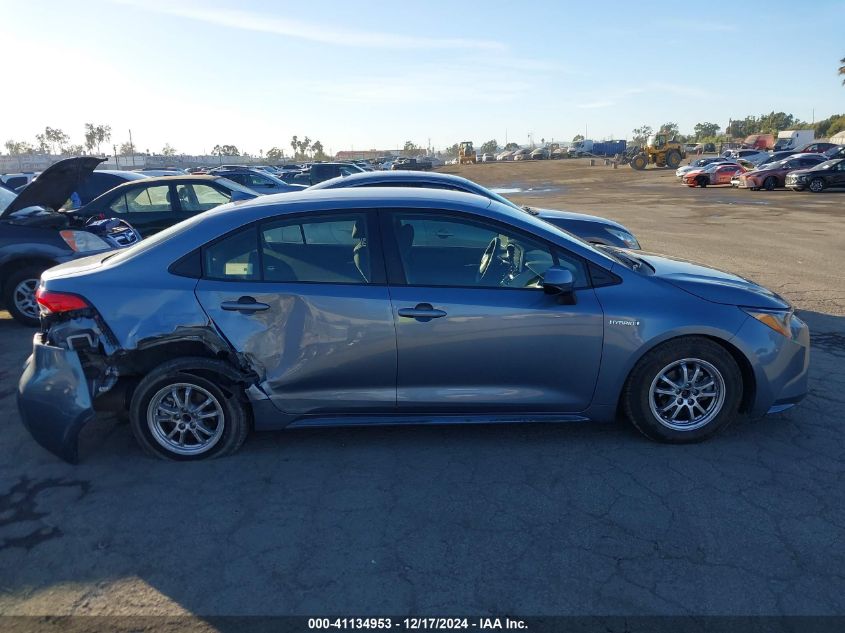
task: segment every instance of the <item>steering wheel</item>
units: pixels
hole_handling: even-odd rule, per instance
[[[479,267],[476,278],[477,283],[483,281],[492,275],[492,271],[504,268],[506,264],[498,255],[502,247],[502,243],[500,237],[496,236],[488,245],[485,250],[480,261]]]

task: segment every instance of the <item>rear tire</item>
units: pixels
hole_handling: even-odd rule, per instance
[[[162,364],[148,373],[139,383],[132,396],[130,407],[130,426],[137,441],[146,452],[159,458],[180,461],[192,461],[219,457],[231,454],[238,450],[245,440],[249,429],[248,415],[240,396],[240,388],[223,379],[220,371],[222,363],[202,358],[187,358]],[[219,375],[217,380],[209,379]]]
[[[809,190],[814,193],[821,193],[824,189],[824,181],[819,178],[814,178],[809,184]]]
[[[2,302],[13,318],[23,325],[30,327],[37,327],[40,322],[40,311],[35,300],[35,293],[40,282],[40,278],[43,268],[31,266],[27,266],[14,272],[7,278],[3,288]]]
[[[773,191],[777,186],[777,180],[774,176],[770,176],[764,181],[763,186],[766,191]]]
[[[629,421],[645,436],[656,441],[675,444],[699,442],[713,436],[736,419],[743,393],[743,381],[741,372],[733,356],[718,343],[704,337],[692,336],[668,341],[647,352],[637,363],[630,373],[622,394],[623,410]]]

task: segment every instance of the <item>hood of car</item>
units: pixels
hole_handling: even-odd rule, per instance
[[[654,275],[683,290],[698,297],[715,303],[769,309],[785,309],[789,307],[789,303],[777,294],[751,281],[737,275],[684,260],[650,253],[637,252],[632,254],[643,260],[655,270]]]
[[[531,207],[532,211],[536,212],[537,217],[544,219],[565,219],[579,221],[585,221],[599,223],[629,232],[624,226],[616,222],[603,217],[580,213],[560,210],[535,208]]]
[[[104,158],[86,156],[65,159],[57,162],[46,169],[19,193],[17,197],[2,213],[0,217],[7,217],[15,212],[28,207],[39,206],[55,210],[59,209],[91,174],[100,163],[105,162]]]
[[[805,168],[803,169],[793,170],[789,172],[789,176],[793,177],[808,175],[815,171],[824,171],[822,170],[816,170],[813,168]]]

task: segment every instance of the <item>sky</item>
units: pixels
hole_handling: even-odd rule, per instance
[[[5,71],[0,90],[0,144],[9,139],[30,141],[46,126],[61,128],[81,145],[86,121],[112,126],[112,144],[128,141],[130,128],[137,150],[158,152],[166,143],[187,154],[208,153],[215,144],[232,144],[255,155],[276,146],[289,151],[291,135],[319,139],[327,150],[398,148],[408,141],[439,150],[461,140],[514,142],[569,140],[578,133],[594,139],[630,138],[635,127],[675,122],[688,134],[697,122],[712,121],[725,127],[730,118],[781,110],[812,121],[845,111],[845,89],[836,71],[845,53],[845,0],[817,0],[800,9],[794,1],[767,0],[764,10],[712,3],[537,0],[313,1],[221,0],[0,0],[0,41]]]

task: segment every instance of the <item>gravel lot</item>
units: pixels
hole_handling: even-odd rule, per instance
[[[791,298],[814,332],[810,397],[795,410],[763,420],[744,420],[704,445],[672,447],[650,443],[622,424],[323,430],[254,435],[236,457],[191,465],[158,462],[142,455],[125,423],[105,417],[85,429],[80,466],[68,466],[39,448],[21,427],[15,408],[14,389],[33,334],[0,312],[0,403],[3,437],[0,447],[0,614],[333,614],[337,615],[566,614],[842,614],[845,610],[845,453],[840,406],[845,405],[845,279],[843,273],[845,193],[746,192],[720,188],[693,190],[680,186],[669,171],[591,166],[584,160],[446,168],[488,185],[528,190],[510,197],[522,203],[596,213],[624,222],[648,249],[683,256],[751,277]]]

